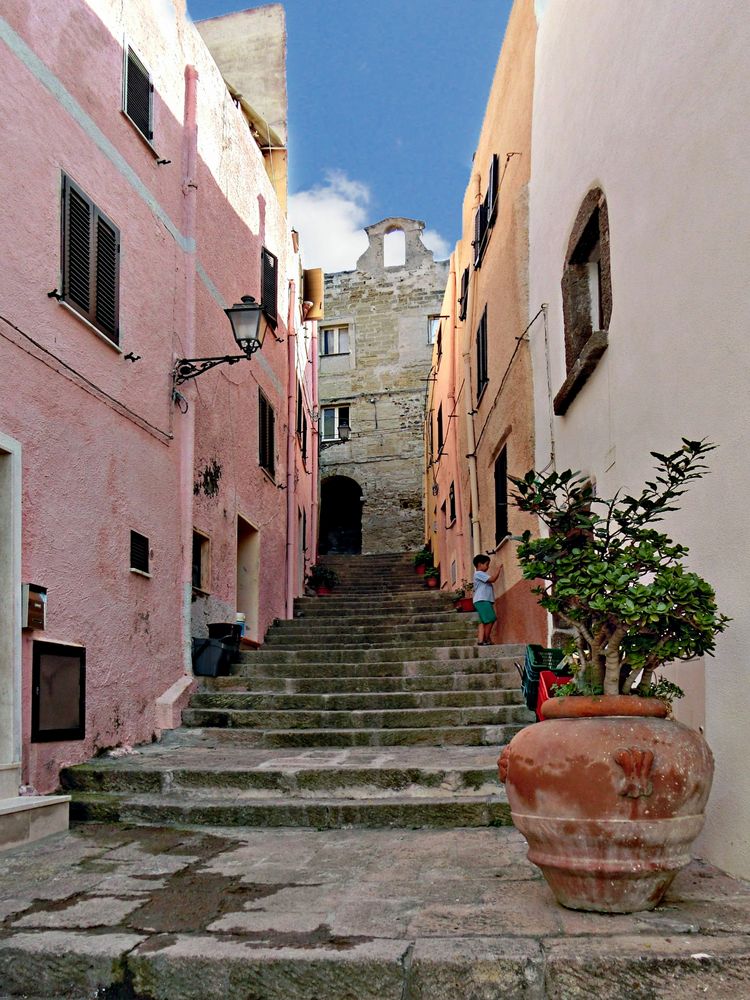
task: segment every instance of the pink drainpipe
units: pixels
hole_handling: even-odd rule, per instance
[[[193,66],[185,66],[184,127],[182,149],[183,175],[182,179],[183,203],[183,233],[188,245],[185,257],[185,309],[183,339],[176,345],[181,357],[195,357],[196,324],[195,313],[197,185],[197,130],[196,113],[198,72]],[[182,553],[181,572],[182,594],[183,666],[186,674],[192,674],[191,647],[192,547],[193,505],[194,425],[194,411],[191,407],[179,418],[180,438],[180,508]]]
[[[289,619],[293,618],[294,610],[295,584],[294,574],[295,554],[294,550],[296,509],[295,464],[295,399],[296,377],[296,331],[294,323],[295,293],[295,281],[289,281],[289,301],[287,323],[287,357],[288,379],[287,400],[286,499],[287,503],[286,532],[286,559],[285,572],[286,594],[286,615]]]
[[[319,490],[320,486],[318,481],[319,473],[319,422],[321,418],[319,405],[318,384],[318,321],[313,319],[310,344],[312,371],[312,407],[313,413],[317,413],[317,419],[311,420],[312,432],[312,487],[310,527],[310,549],[312,561],[317,563]]]

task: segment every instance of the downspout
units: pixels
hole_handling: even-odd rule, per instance
[[[312,320],[310,345],[312,372],[312,384],[311,389],[312,400],[311,427],[312,431],[311,452],[312,479],[311,488],[310,547],[313,562],[317,561],[318,553],[317,549],[318,545],[319,477],[319,422],[321,417],[319,403],[318,370],[318,325],[317,320]]]
[[[185,254],[185,302],[183,343],[179,346],[183,356],[194,357],[196,353],[196,237],[197,202],[197,93],[198,71],[192,66],[185,67],[184,127],[182,149],[183,173],[182,181],[183,203],[183,231],[187,248]],[[179,454],[180,470],[180,521],[182,558],[181,565],[183,670],[186,675],[192,675],[191,642],[193,511],[193,490],[195,435],[195,408],[190,406],[182,418]]]
[[[295,281],[289,280],[289,297],[287,323],[287,361],[288,377],[287,404],[286,493],[286,560],[285,571],[286,593],[286,618],[293,619],[295,590],[294,575],[294,550],[296,502],[295,479],[295,400],[296,365],[296,331],[294,325]]]

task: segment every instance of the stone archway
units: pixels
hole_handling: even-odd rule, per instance
[[[323,479],[321,487],[320,529],[318,550],[321,555],[330,553],[359,554],[362,549],[362,491],[360,485],[349,477],[334,475]]]

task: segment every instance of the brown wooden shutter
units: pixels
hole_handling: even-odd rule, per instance
[[[463,272],[461,280],[461,290],[459,300],[459,320],[465,320],[467,315],[469,283],[469,269],[467,266]]]
[[[139,130],[150,142],[153,138],[152,121],[152,93],[153,89],[148,72],[133,51],[129,47],[127,57],[125,99],[125,109],[127,114]]]
[[[487,227],[493,226],[497,213],[499,185],[499,158],[497,154],[493,154],[491,159],[488,178],[487,201]]]
[[[97,211],[96,220],[96,297],[95,316],[97,323],[115,343],[119,342],[118,323],[119,232]]]
[[[485,238],[487,229],[486,222],[487,217],[486,212],[486,205],[483,203],[478,206],[475,216],[475,223],[474,230],[475,236],[473,244],[474,250],[474,265],[475,269],[479,269],[484,251]]]
[[[263,393],[259,389],[259,463],[273,478],[275,474],[275,415],[273,409]]]
[[[63,299],[77,306],[85,315],[89,316],[91,309],[91,267],[93,236],[92,232],[94,209],[93,202],[67,177],[63,177]]]
[[[278,270],[278,258],[264,247],[261,259],[261,306],[271,328],[276,329],[278,321],[277,308]]]

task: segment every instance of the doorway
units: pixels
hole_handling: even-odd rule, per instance
[[[330,476],[323,480],[321,486],[321,503],[319,545],[319,554],[360,554],[362,549],[362,491],[360,485],[353,479],[343,476]]]
[[[16,796],[21,779],[21,499],[21,444],[0,434],[0,799]]]
[[[258,627],[260,548],[260,533],[252,524],[240,515],[237,517],[237,569],[236,592],[236,610],[245,615],[245,637],[259,642]]]

